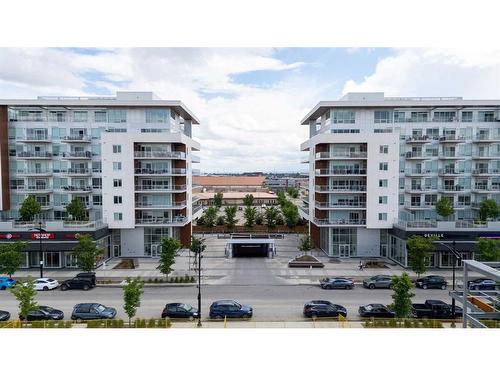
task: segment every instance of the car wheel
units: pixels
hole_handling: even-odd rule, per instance
[[[191,321],[195,320],[194,319],[194,316],[190,315],[192,316],[189,316],[188,320]]]
[[[370,284],[369,287],[369,289],[373,289],[371,290],[375,289],[375,285],[374,284]]]
[[[443,284],[441,287],[442,290],[445,290],[447,286],[445,285],[447,284]]]
[[[425,283],[423,286],[422,284],[422,289],[425,289],[423,290],[427,289],[427,285]]]
[[[63,284],[62,284],[60,288],[63,292],[64,291],[68,289],[67,285]]]
[[[241,317],[244,319],[249,319],[249,316],[246,314],[245,314]]]
[[[224,318],[220,315],[216,315],[215,318],[217,320],[221,320]]]
[[[89,290],[89,286],[88,285],[84,285],[83,288],[84,292],[85,291]]]
[[[50,289],[46,286],[44,286],[43,289],[43,291],[47,291]]]

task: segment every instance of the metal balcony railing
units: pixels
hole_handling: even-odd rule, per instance
[[[155,191],[181,191],[186,190],[186,185],[136,185],[134,190]]]
[[[182,208],[186,206],[186,201],[175,202],[167,203],[145,202],[143,202],[139,201],[135,203],[135,207],[140,208],[158,208],[173,209],[177,209]]]
[[[135,174],[141,174],[150,175],[148,174],[160,175],[164,174],[165,175],[177,174],[184,175],[186,174],[186,169],[182,168],[161,169],[143,168],[136,168],[135,170]]]
[[[51,158],[53,153],[41,151],[23,151],[18,153],[17,152],[17,157],[20,158]]]
[[[22,137],[21,136],[21,140],[30,141],[49,141],[50,139],[48,135],[49,134],[27,134],[26,136]]]
[[[63,155],[64,158],[90,158],[92,157],[92,153],[89,151],[82,151],[78,152],[64,152]]]
[[[25,169],[17,170],[16,173],[19,174],[36,175],[51,174],[52,172],[52,170],[47,168],[40,169],[36,169],[29,168]]]
[[[341,191],[354,192],[365,192],[366,190],[366,185],[352,185],[348,186],[342,185],[333,185],[329,186],[321,185],[316,185],[316,191],[325,192],[337,192]]]
[[[367,156],[367,152],[361,151],[354,152],[346,151],[334,151],[330,152],[324,152],[316,153],[316,159],[321,159],[342,158],[366,158]]]
[[[174,219],[158,217],[157,219],[156,217],[150,218],[152,217],[146,218],[136,218],[135,220],[136,224],[150,225],[169,224],[182,224],[187,222],[188,220],[187,218],[182,216],[177,217],[172,218]]]
[[[71,174],[90,174],[91,172],[91,170],[87,168],[70,168],[64,173]]]
[[[498,174],[499,172],[500,171],[496,169],[480,168],[478,169],[474,169],[472,172],[472,174]]]
[[[316,207],[321,208],[366,208],[366,202],[362,201],[361,202],[357,201],[348,201],[326,202],[320,202],[316,201],[315,203]]]
[[[66,186],[61,186],[61,189],[67,191],[86,191],[90,192],[92,190],[92,186],[80,186],[68,185]]]
[[[187,155],[183,152],[175,151],[134,151],[134,156],[138,158],[162,158],[181,159],[185,159]]]

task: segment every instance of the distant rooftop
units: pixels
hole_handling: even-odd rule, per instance
[[[193,176],[193,183],[197,185],[206,186],[263,186],[265,180],[265,176]]]

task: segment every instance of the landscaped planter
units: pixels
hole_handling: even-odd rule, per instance
[[[301,255],[288,262],[288,267],[295,268],[323,268],[324,264],[318,260],[318,259],[311,255]]]

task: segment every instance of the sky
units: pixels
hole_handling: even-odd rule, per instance
[[[308,138],[308,127],[299,125],[300,121],[320,100],[336,100],[348,92],[384,91],[387,96],[461,96],[467,99],[500,99],[500,49],[466,49],[352,48],[108,48],[104,49],[82,48],[55,48],[25,49],[1,48],[0,53],[0,99],[33,98],[39,95],[113,95],[118,90],[153,91],[164,100],[181,100],[200,120],[201,124],[193,129],[193,137],[201,143],[199,170],[206,173],[221,173],[250,171],[279,172],[306,171],[306,165],[301,163],[300,144]]]

